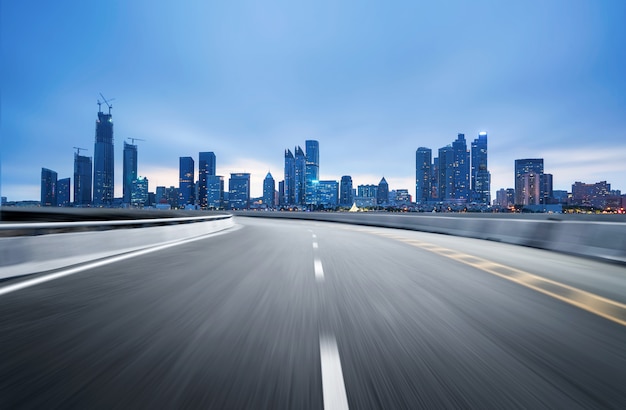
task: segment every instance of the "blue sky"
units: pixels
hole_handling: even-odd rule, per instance
[[[626,190],[626,2],[620,1],[373,1],[119,1],[2,1],[1,28],[1,192],[10,200],[38,199],[41,167],[57,170],[60,178],[73,176],[73,146],[88,148],[86,155],[93,156],[98,93],[113,100],[116,165],[116,196],[121,196],[122,140],[133,137],[147,140],[139,142],[139,174],[148,177],[152,192],[157,185],[178,185],[178,158],[209,150],[216,153],[218,174],[228,176],[230,172],[252,172],[252,196],[262,194],[262,179],[269,169],[277,181],[283,178],[283,150],[316,138],[320,143],[320,178],[335,179],[352,174],[355,184],[377,183],[384,175],[392,188],[415,190],[415,150],[422,145],[435,150],[452,142],[461,131],[469,142],[482,130],[489,133],[489,166],[492,176],[492,191],[513,186],[514,159],[543,157],[546,172],[554,174],[555,189],[571,189],[571,183],[607,180],[616,189]]]

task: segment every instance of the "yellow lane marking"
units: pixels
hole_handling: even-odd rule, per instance
[[[515,268],[475,256],[459,252],[432,244],[412,239],[408,239],[395,235],[375,233],[378,235],[387,237],[401,241],[405,243],[440,255],[519,284],[612,321],[626,327],[626,304],[621,303],[568,285],[561,283]]]

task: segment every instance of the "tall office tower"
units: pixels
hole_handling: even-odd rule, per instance
[[[316,187],[315,188],[316,193],[315,198],[315,205],[320,205],[326,208],[335,208],[338,204],[339,184],[337,181],[328,180],[324,181],[318,181],[315,183]]]
[[[134,182],[137,178],[137,168],[138,154],[137,145],[129,144],[124,141],[123,160],[123,203],[130,205],[131,203],[133,186]]]
[[[387,182],[384,177],[383,177],[379,183],[378,186],[376,198],[377,200],[377,204],[380,205],[388,204],[389,202],[389,187]]]
[[[472,201],[473,201],[483,204],[490,204],[491,200],[490,193],[490,175],[487,164],[488,163],[487,134],[486,132],[480,132],[477,139],[474,140],[471,145],[471,181]]]
[[[295,181],[295,204],[300,205],[305,205],[306,173],[306,157],[304,152],[299,145],[295,149],[295,171],[294,175]]]
[[[438,190],[438,197],[439,201],[446,201],[454,199],[454,152],[451,145],[440,148],[438,151],[438,176],[437,180]]]
[[[75,152],[74,159],[74,206],[79,207],[85,207],[90,205],[92,200],[92,161],[91,157],[82,156]]]
[[[294,156],[288,148],[285,152],[284,180],[284,205],[295,205],[295,160]]]
[[[358,188],[358,197],[369,198],[377,198],[378,186],[373,184],[370,184],[366,185],[359,185]]]
[[[212,152],[199,152],[199,163],[198,188],[199,204],[203,209],[208,207],[208,203],[207,190],[207,180],[208,176],[216,176],[216,155]]]
[[[211,175],[207,175],[207,208],[212,209],[222,209],[224,206],[224,180],[223,176]]]
[[[540,204],[548,204],[555,203],[553,195],[553,175],[544,173],[540,176],[541,192],[541,197]]]
[[[231,209],[245,209],[249,208],[250,194],[250,173],[231,173],[229,181],[229,205]]]
[[[350,206],[354,203],[353,188],[353,182],[351,176],[341,176],[340,188],[339,203],[342,206]]]
[[[542,196],[540,187],[541,183],[541,176],[543,173],[544,167],[544,163],[543,159],[519,159],[515,161],[515,205],[539,205]]]
[[[57,179],[56,190],[57,205],[61,207],[68,207],[70,204],[70,178]]]
[[[272,209],[276,207],[275,200],[275,181],[270,172],[268,172],[264,180],[263,185],[263,202],[268,208]]]
[[[189,157],[179,157],[179,206],[184,207],[187,205],[193,205],[195,201],[194,193],[195,189],[194,174],[195,176],[195,166],[193,158]]]
[[[285,181],[283,180],[278,182],[278,198],[277,200],[278,206],[284,206],[285,204]]]
[[[131,200],[130,204],[134,207],[142,208],[148,204],[148,179],[145,177],[138,177],[132,182],[131,189]]]
[[[155,200],[157,204],[159,203],[163,203],[160,201],[166,202],[166,190],[165,186],[157,186],[156,189],[155,196]]]
[[[439,197],[439,182],[438,184],[439,176],[439,159],[440,158],[436,157],[433,160],[433,165],[431,171],[431,198],[436,199],[440,198]]]
[[[56,193],[57,176],[57,172],[46,168],[42,168],[41,173],[41,206],[57,206]]]
[[[112,206],[114,198],[114,154],[113,131],[113,121],[109,105],[109,111],[107,115],[99,110],[96,122],[95,145],[94,154],[93,205],[97,207],[107,207]]]
[[[305,202],[312,205],[315,201],[315,191],[316,187],[313,181],[319,181],[319,142],[316,140],[306,140],[305,143],[306,154],[305,171]]]
[[[512,206],[515,205],[515,189],[513,188],[507,188],[506,190],[507,200],[508,206]]]
[[[454,178],[453,199],[469,201],[470,199],[470,157],[464,134],[459,133],[456,140],[451,144],[454,152],[454,168],[453,172]]]
[[[431,182],[432,176],[432,149],[421,147],[416,150],[416,195],[415,199],[416,203],[425,203],[432,199],[432,186]]]

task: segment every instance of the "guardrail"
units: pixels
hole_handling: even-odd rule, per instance
[[[0,279],[55,269],[88,261],[179,240],[208,234],[229,228],[234,224],[232,215],[212,215],[195,217],[165,218],[101,221],[10,223],[0,223]]]
[[[295,212],[259,212],[245,211],[234,213],[239,216],[275,218],[300,219],[394,228],[452,235],[509,243],[622,263],[626,263],[626,218],[618,214],[615,219],[608,215],[604,218],[560,215],[556,216],[545,215],[541,216],[509,215],[503,216],[491,214],[418,214],[363,213]]]

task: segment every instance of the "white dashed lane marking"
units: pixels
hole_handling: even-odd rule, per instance
[[[340,410],[349,409],[348,404],[340,357],[335,337],[332,335],[320,335],[320,352],[324,410]]]

